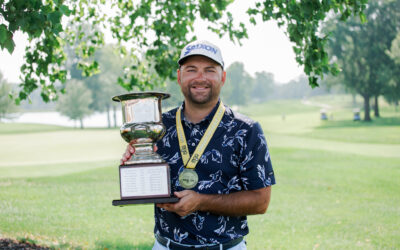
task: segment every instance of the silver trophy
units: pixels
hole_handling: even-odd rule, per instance
[[[123,164],[119,166],[120,186],[120,192],[121,200],[114,200],[113,205],[120,206],[134,204],[175,202],[179,200],[171,195],[170,178],[170,170],[169,166],[154,150],[154,145],[165,133],[165,127],[162,123],[161,114],[161,100],[169,97],[170,95],[166,93],[154,92],[137,92],[116,96],[111,99],[122,103],[123,124],[120,129],[120,133],[123,139],[135,148],[135,152],[130,159]]]

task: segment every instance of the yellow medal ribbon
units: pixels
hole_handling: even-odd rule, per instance
[[[178,109],[176,115],[176,123],[178,139],[181,153],[183,161],[185,167],[189,169],[195,169],[196,165],[210,141],[216,130],[225,112],[225,108],[222,102],[220,102],[219,106],[213,118],[206,131],[195,150],[191,158],[189,153],[187,143],[181,121],[181,108]]]

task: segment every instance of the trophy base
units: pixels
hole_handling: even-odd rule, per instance
[[[151,198],[133,199],[129,199],[113,200],[112,203],[113,206],[123,206],[139,204],[159,203],[175,203],[179,201],[179,198],[175,197],[166,197],[162,198]]]

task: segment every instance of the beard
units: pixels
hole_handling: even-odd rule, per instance
[[[219,96],[215,97],[215,92],[214,92],[211,84],[190,84],[187,89],[186,94],[184,93],[185,96],[187,100],[194,104],[196,104],[200,105],[209,103],[215,99],[216,98]],[[194,89],[193,91],[193,86],[206,87],[208,91],[205,93],[195,93]]]
[[[212,91],[210,91],[207,95],[199,96],[194,94],[189,90],[187,97],[187,99],[191,102],[195,104],[205,104],[209,102],[213,99],[212,96]]]

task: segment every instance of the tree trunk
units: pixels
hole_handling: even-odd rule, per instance
[[[374,116],[376,117],[380,117],[379,110],[378,100],[378,96],[375,96],[374,99]]]
[[[107,112],[107,120],[108,128],[111,128],[111,124],[110,111],[110,107],[108,104],[106,108]]]
[[[352,103],[353,107],[356,107],[357,104],[356,99],[356,94],[352,93]]]
[[[399,101],[397,100],[396,99],[394,103],[395,107],[395,112],[398,112]]]
[[[116,107],[115,105],[112,105],[113,111],[113,116],[114,124],[114,128],[118,127],[117,126],[117,116],[116,112],[117,114]]]
[[[81,118],[79,119],[80,123],[80,129],[84,129],[83,123],[83,119]]]
[[[368,96],[363,96],[364,100],[364,121],[371,121],[370,112],[370,97]]]

